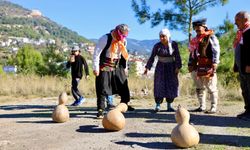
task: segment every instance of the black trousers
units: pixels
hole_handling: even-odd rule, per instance
[[[78,100],[81,96],[82,98],[82,96],[79,91],[78,89],[79,81],[80,83],[80,78],[76,78],[72,77],[72,87],[71,88],[72,94],[75,100]]]
[[[112,95],[116,94],[120,95],[121,99],[120,103],[125,103],[127,104],[130,100],[130,95],[127,78],[125,74],[125,72],[123,68],[116,68],[115,70],[111,71],[101,71],[99,75],[99,76],[96,77],[96,86],[97,104],[97,110],[101,109],[105,109],[105,99],[107,95]]]
[[[250,112],[250,74],[244,74],[240,73],[239,75],[240,79],[240,84],[242,92],[242,94],[244,101],[245,105],[244,107],[247,112]]]

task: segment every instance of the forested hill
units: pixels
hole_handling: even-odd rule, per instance
[[[61,42],[69,44],[76,43],[81,43],[90,42],[89,40],[79,35],[75,32],[67,28],[60,25],[46,17],[42,15],[42,13],[38,10],[30,10],[26,9],[21,6],[4,0],[0,0],[0,37],[25,37],[31,39],[54,39]]]

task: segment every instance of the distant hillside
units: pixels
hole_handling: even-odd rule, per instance
[[[4,0],[0,0],[0,38],[11,37],[25,37],[31,39],[54,39],[59,42],[66,43],[70,45],[74,43],[81,43],[92,42],[96,43],[98,39],[89,40],[79,35],[75,32],[67,28],[60,25],[46,17],[41,14],[43,13],[38,10],[31,10],[24,8],[21,6]],[[128,38],[128,42],[127,49],[132,53],[136,53],[140,55],[150,55],[153,47],[160,39],[144,40],[140,40],[132,39]]]
[[[64,43],[70,44],[75,43],[81,43],[90,42],[89,40],[79,35],[75,32],[52,21],[48,18],[44,16],[37,10],[34,11],[23,8],[23,7],[4,0],[0,0],[0,34],[2,37],[6,37],[10,36],[15,37],[25,37],[33,39],[41,39],[39,38],[48,39],[54,39],[59,40]]]
[[[159,40],[158,39],[152,40],[139,40],[127,38],[129,39],[127,39],[128,43],[127,48],[130,52],[131,53],[138,53],[140,55],[150,55],[153,47],[155,43],[156,44]],[[91,39],[92,42],[97,43],[98,39]]]
[[[159,39],[145,40],[139,40],[127,38],[129,39],[127,39],[128,43],[127,48],[130,52],[131,53],[136,53],[140,55],[150,55],[152,51],[153,46],[158,42],[159,42]],[[183,45],[187,45],[187,41],[186,40],[184,41],[180,41],[177,43],[181,44],[179,46]],[[95,43],[99,40],[95,39],[91,39],[92,41],[93,42]]]
[[[144,55],[146,54],[147,55],[151,54],[152,49],[155,43],[156,45],[156,43],[160,41],[158,39],[152,40],[142,40],[128,39],[128,43],[127,47],[129,51],[133,53],[136,52],[139,54]]]

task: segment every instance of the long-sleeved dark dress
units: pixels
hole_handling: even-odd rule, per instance
[[[173,99],[177,97],[178,95],[178,85],[179,87],[178,77],[175,72],[176,67],[177,68],[181,69],[182,65],[181,59],[178,47],[178,45],[176,42],[172,41],[172,45],[173,53],[171,54],[170,55],[168,46],[165,46],[160,42],[154,45],[151,56],[150,57],[146,65],[146,68],[150,70],[154,62],[155,58],[155,56],[158,56],[158,61],[156,65],[154,77],[154,94],[155,98],[166,98]]]

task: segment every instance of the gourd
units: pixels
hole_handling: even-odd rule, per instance
[[[191,125],[189,123],[190,115],[188,111],[184,108],[179,105],[177,110],[176,111],[175,116],[176,122],[179,124],[172,130],[171,135],[171,139],[173,143],[177,146],[182,148],[186,148],[194,146],[198,144],[200,139],[199,134],[195,128]]]
[[[125,113],[127,111],[128,107],[128,105],[124,103],[119,103],[121,104],[117,105],[115,109],[119,110],[120,112]]]
[[[60,103],[55,107],[55,108],[52,114],[52,119],[54,122],[61,123],[65,122],[69,120],[69,113],[68,109],[65,105],[68,99],[66,92],[62,92],[59,96],[58,102]]]
[[[59,105],[62,104],[64,104],[65,105],[68,99],[67,93],[66,92],[62,92],[59,96]]]
[[[102,120],[102,124],[105,129],[111,131],[118,131],[124,128],[125,126],[125,118],[123,114],[122,113],[126,112],[128,107],[127,108],[127,104],[123,103],[121,103],[114,108],[116,109],[111,110],[106,114]]]

